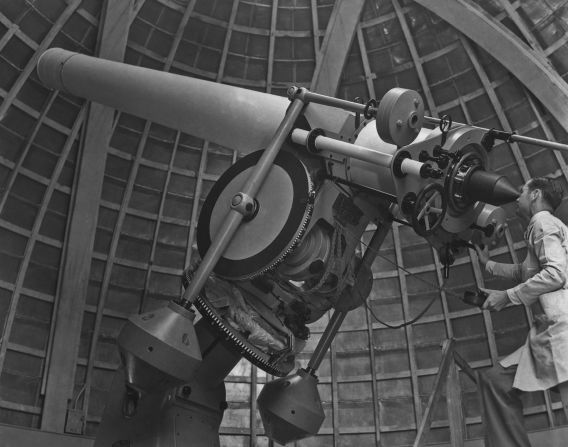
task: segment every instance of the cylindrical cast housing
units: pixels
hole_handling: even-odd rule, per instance
[[[504,176],[496,173],[477,169],[465,180],[464,189],[469,199],[491,204],[497,206],[512,202],[518,198],[519,194],[518,190],[512,186],[508,179]]]
[[[322,136],[315,137],[315,148],[339,154],[354,158],[371,163],[375,165],[389,168],[392,161],[392,155],[383,153],[377,150]],[[305,145],[309,132],[302,129],[295,129],[292,133],[292,141],[298,144]]]
[[[421,170],[424,165],[424,163],[407,158],[402,161],[401,166],[401,172],[404,174],[408,174],[416,176],[421,178]]]
[[[355,159],[351,159],[349,163],[349,180],[364,186],[384,192],[388,194],[397,195],[397,191],[393,179],[393,175],[391,171],[391,167],[384,167],[373,165],[365,161]],[[354,143],[358,145],[393,157],[398,149],[396,145],[384,142],[378,135],[376,128],[375,122],[371,121],[360,131]],[[424,140],[431,131],[431,130],[423,128],[414,142]]]
[[[38,77],[49,87],[61,90],[188,133],[224,146],[247,152],[263,148],[270,140],[284,116],[289,101],[285,98],[221,84],[96,58],[59,49],[50,49],[41,56],[38,65]]]
[[[265,148],[273,136],[284,117],[289,102],[286,98],[222,84],[92,57],[53,47],[42,54],[38,62],[38,76],[45,85],[152,121],[236,150],[244,154]],[[334,131],[339,131],[347,118],[349,112],[313,103],[305,111],[305,115],[312,127],[322,127]]]

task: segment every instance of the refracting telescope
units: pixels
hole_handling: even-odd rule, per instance
[[[268,373],[282,378],[266,384],[257,400],[267,437],[284,444],[316,434],[325,418],[317,389],[317,369],[347,313],[365,303],[373,284],[371,266],[394,220],[410,226],[438,251],[446,277],[457,253],[473,243],[495,246],[508,225],[502,205],[517,199],[518,192],[505,177],[490,170],[488,155],[496,139],[521,140],[522,136],[424,116],[424,101],[416,91],[392,88],[380,101],[372,100],[364,104],[321,95],[302,88],[290,87],[287,98],[91,57],[52,48],[40,57],[37,74],[45,85],[132,114],[238,151],[242,156],[215,183],[202,206],[196,236],[201,261],[187,268],[183,277],[184,294],[161,310],[131,317],[118,338],[124,364],[117,373],[95,445],[104,447],[125,439],[133,446],[152,446],[175,439],[191,439],[191,446],[215,445],[225,405],[224,378],[242,356]],[[293,373],[296,354],[302,351],[310,334],[308,326],[333,308],[334,312],[307,365]],[[556,143],[532,139],[530,143],[566,150]],[[360,242],[364,231],[376,230],[367,245]],[[193,326],[193,307],[204,317]]]

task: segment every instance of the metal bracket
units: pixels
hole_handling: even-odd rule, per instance
[[[252,220],[256,215],[258,211],[259,206],[257,201],[249,195],[242,192],[239,192],[232,198],[231,203],[231,209],[236,211],[243,215],[243,220],[248,221]]]
[[[483,137],[481,143],[487,152],[490,152],[495,144],[495,140],[499,139],[508,143],[510,143],[513,141],[512,137],[517,133],[513,132],[509,132],[497,130],[493,128],[488,130]]]

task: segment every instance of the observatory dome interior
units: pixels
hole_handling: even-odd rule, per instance
[[[116,337],[131,315],[158,310],[181,295],[183,270],[198,261],[197,224],[204,201],[220,176],[243,156],[239,150],[45,86],[35,71],[40,57],[47,49],[56,48],[286,98],[291,85],[349,101],[379,100],[394,87],[414,90],[424,99],[424,114],[470,125],[568,144],[568,0],[0,0],[0,438],[22,447],[40,445],[93,447],[120,358]],[[294,444],[300,446],[408,446],[414,443],[440,368],[443,342],[452,338],[455,351],[477,372],[488,368],[522,345],[533,322],[530,309],[512,305],[499,312],[484,311],[461,302],[465,290],[510,288],[511,281],[491,277],[480,266],[474,248],[462,249],[446,276],[438,252],[410,226],[394,221],[372,265],[372,288],[365,303],[348,313],[316,373],[325,419],[317,434]],[[227,407],[219,430],[220,445],[232,447],[280,445],[266,437],[256,398],[273,376],[242,358],[225,379]],[[530,177],[553,177],[568,191],[568,152],[512,140],[498,140],[487,155],[490,168],[519,189]],[[559,393],[548,390],[523,394],[524,422],[534,446],[563,446],[568,438],[568,424]],[[476,384],[459,367],[458,379],[464,446],[481,446],[484,433]],[[511,203],[503,205],[507,224],[502,238],[491,249],[492,260],[517,263],[526,256],[525,227]],[[427,445],[451,446],[451,414],[442,387],[440,401],[433,407]],[[296,369],[307,365],[333,313],[329,311],[311,325],[305,349],[296,356]],[[224,134],[224,103],[218,103],[212,128]],[[377,226],[370,223],[356,247],[364,253]],[[568,204],[565,198],[555,214],[568,224]],[[432,302],[426,312],[413,324],[390,329],[415,317]]]

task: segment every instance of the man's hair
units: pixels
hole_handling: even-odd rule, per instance
[[[563,194],[563,190],[560,184],[557,180],[551,178],[545,177],[536,177],[531,179],[528,183],[528,187],[531,192],[537,189],[541,190],[544,200],[555,210],[559,206],[562,200]]]

